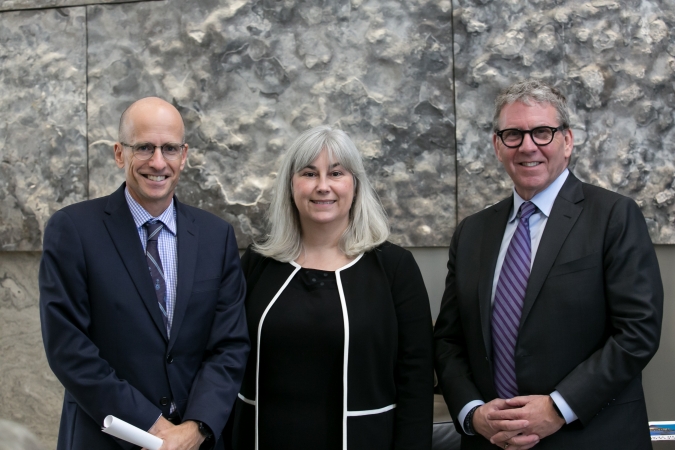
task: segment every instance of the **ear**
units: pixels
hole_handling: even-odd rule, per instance
[[[492,140],[493,146],[495,153],[496,156],[499,161],[502,162],[502,158],[500,150],[500,139],[497,135],[497,134],[493,133]]]
[[[184,150],[181,158],[180,171],[181,171],[184,169],[187,159],[189,145],[186,143],[184,147]]]
[[[567,128],[569,129],[563,130],[564,141],[565,143],[565,148],[564,152],[566,159],[569,159],[571,155],[573,149],[574,141],[573,133],[571,128]]]
[[[120,168],[124,168],[125,166],[124,156],[123,152],[124,148],[121,144],[120,142],[116,142],[113,149],[114,151],[114,155],[115,161],[118,167]]]

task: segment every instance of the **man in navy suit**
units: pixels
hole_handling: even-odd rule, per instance
[[[663,291],[657,259],[641,212],[634,200],[578,180],[567,168],[574,144],[565,97],[557,89],[535,80],[518,83],[502,92],[495,103],[493,146],[497,157],[514,183],[513,195],[463,220],[455,231],[450,248],[445,292],[435,330],[437,376],[457,429],[462,433],[462,449],[510,448],[514,450],[535,448],[559,450],[636,449],[651,449],[641,372],[658,348],[662,315]]]
[[[57,449],[130,449],[135,447],[101,432],[104,417],[111,414],[165,440],[162,449],[224,448],[219,436],[228,418],[241,383],[249,349],[248,333],[244,313],[245,283],[240,267],[238,251],[232,227],[216,216],[178,202],[174,192],[187,158],[188,146],[184,141],[184,125],[178,110],[160,98],[148,97],[133,103],[121,116],[118,142],[114,146],[115,162],[125,170],[126,181],[113,195],[68,206],[54,214],[46,226],[39,278],[42,332],[49,365],[66,389]]]

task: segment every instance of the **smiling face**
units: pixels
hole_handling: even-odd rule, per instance
[[[310,227],[329,224],[343,230],[349,225],[349,212],[351,208],[355,191],[353,175],[345,169],[337,162],[329,160],[327,151],[323,150],[315,160],[292,176],[292,192],[294,204],[297,208],[302,228],[306,230]]]
[[[155,148],[153,156],[148,160],[142,161],[132,156],[132,149],[117,142],[114,148],[116,164],[125,170],[127,187],[132,197],[147,211],[155,217],[162,213],[170,205],[180,174],[186,163],[188,146],[184,146],[182,155],[179,159],[171,161],[165,160],[159,148]],[[158,98],[146,98],[136,102],[127,110],[121,138],[126,144],[148,143],[158,146],[168,143],[183,143],[184,126],[181,116],[172,105]]]
[[[573,135],[571,130],[567,129],[555,133],[553,141],[545,146],[536,145],[529,134],[525,135],[522,144],[517,148],[507,148],[497,135],[493,133],[493,144],[497,157],[513,181],[517,193],[525,200],[529,200],[535,195],[548,187],[566,168],[573,149]],[[529,106],[517,101],[502,108],[499,118],[499,129],[515,128],[522,130],[529,130],[541,126],[558,127],[560,123],[555,107],[547,103],[533,103]]]

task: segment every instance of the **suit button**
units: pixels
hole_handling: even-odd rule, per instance
[[[161,406],[165,406],[169,404],[169,398],[167,397],[162,397],[159,402]]]
[[[169,354],[166,359],[167,363],[169,364],[173,363],[174,360],[172,355],[170,354]]]

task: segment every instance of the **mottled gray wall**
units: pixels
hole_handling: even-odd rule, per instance
[[[86,38],[85,7],[75,8],[0,13],[0,163],[0,244],[3,251],[41,250],[41,235],[45,222],[53,212],[68,204],[87,199],[86,96]]]
[[[36,281],[44,224],[54,211],[70,203],[107,194],[122,182],[122,172],[113,164],[112,149],[120,113],[133,99],[154,94],[171,100],[185,116],[190,155],[178,192],[182,200],[216,213],[234,224],[240,247],[264,233],[263,214],[267,206],[278,157],[296,135],[311,126],[325,122],[345,129],[364,154],[367,168],[392,220],[393,240],[408,247],[427,247],[416,252],[432,292],[442,290],[442,277],[436,269],[440,248],[448,245],[456,221],[510,193],[508,177],[498,165],[491,146],[491,102],[499,89],[528,75],[553,82],[569,94],[576,145],[570,168],[581,178],[635,198],[646,215],[654,243],[675,244],[673,121],[675,100],[675,5],[672,1],[488,0],[336,0],[312,1],[276,0],[152,0],[135,2],[106,0],[0,0],[0,380],[0,404],[4,405],[0,416],[29,425],[51,449],[55,444],[62,389],[46,364],[40,340]]]
[[[40,252],[0,252],[0,406],[0,419],[11,420],[25,425],[32,431],[47,445],[47,449],[55,449],[63,397],[63,388],[51,371],[47,364],[41,337],[38,307],[38,288],[36,283]]]
[[[90,195],[96,197],[113,191],[123,179],[123,173],[115,167],[111,154],[119,115],[132,100],[152,93],[171,100],[185,116],[190,153],[178,194],[182,200],[220,215],[233,224],[241,248],[264,233],[263,214],[268,203],[279,156],[297,134],[314,125],[326,123],[345,129],[365,155],[367,168],[391,218],[395,241],[405,245],[430,246],[447,244],[455,221],[454,93],[452,87],[452,35],[450,4],[386,1],[352,2],[342,0],[326,2],[260,1],[139,3],[116,6],[99,6],[88,8],[88,98]]]
[[[550,81],[567,93],[571,108],[575,147],[570,167],[581,179],[634,198],[639,203],[648,222],[654,243],[675,244],[675,159],[672,154],[675,143],[674,113],[675,102],[675,4],[671,0],[577,1],[542,0],[498,2],[454,0],[454,51],[457,128],[458,214],[460,219],[489,205],[509,194],[512,184],[496,159],[490,141],[492,127],[491,102],[501,89],[528,76]]]
[[[98,4],[127,3],[137,1],[158,1],[156,0],[0,0],[0,11],[8,11],[32,9],[40,9],[58,7],[67,7],[87,5]]]

